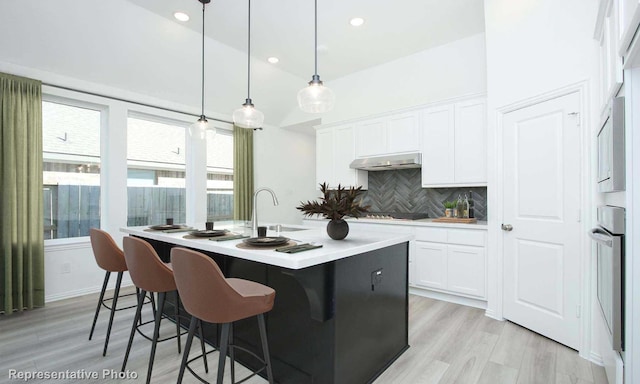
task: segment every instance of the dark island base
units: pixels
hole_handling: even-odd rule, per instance
[[[305,383],[326,384],[335,383],[360,384],[372,382],[408,348],[408,243],[400,244],[300,270],[282,268],[204,251],[217,262],[226,276],[248,279],[270,286],[276,290],[276,298],[273,310],[265,315],[274,376],[276,383]],[[251,318],[234,323],[234,343],[261,355],[257,319]],[[204,339],[214,346],[218,345],[220,327],[214,324],[204,324]],[[146,239],[151,243],[164,261],[168,262],[172,244]],[[251,356],[238,350],[235,359],[252,370],[261,366]],[[169,301],[174,295],[168,295]]]

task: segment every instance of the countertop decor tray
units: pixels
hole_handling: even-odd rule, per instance
[[[440,217],[432,220],[434,222],[455,223],[461,223],[472,224],[477,223],[477,219],[475,218],[460,218],[444,217]]]

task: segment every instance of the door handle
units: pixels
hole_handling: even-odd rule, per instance
[[[501,229],[505,231],[511,231],[513,230],[513,226],[510,224],[501,224]]]

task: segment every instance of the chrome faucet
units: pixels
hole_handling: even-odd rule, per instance
[[[258,225],[257,208],[257,197],[260,191],[265,191],[269,192],[272,196],[274,206],[277,206],[279,203],[274,191],[269,188],[264,187],[258,189],[254,192],[253,199],[252,227],[252,237],[258,237],[257,229]]]

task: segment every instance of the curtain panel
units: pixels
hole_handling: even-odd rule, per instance
[[[234,177],[233,204],[234,220],[250,220],[252,212],[252,197],[254,189],[253,146],[253,129],[246,129],[234,126],[233,130],[234,144],[233,159],[234,157]]]
[[[0,312],[7,314],[44,305],[44,265],[43,208],[42,121],[42,97],[40,81],[0,73],[0,245]]]

